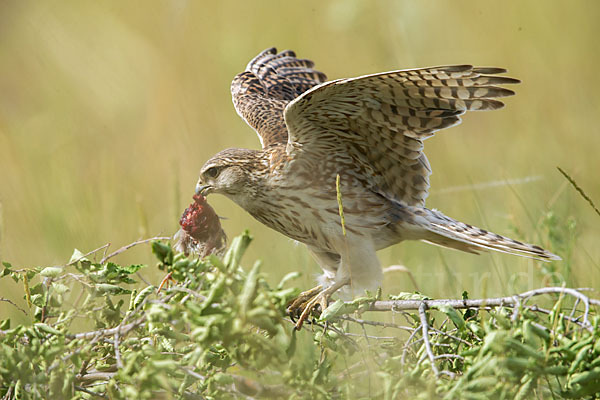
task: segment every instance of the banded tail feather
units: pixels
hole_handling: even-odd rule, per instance
[[[537,245],[524,243],[453,219],[436,210],[432,210],[426,209],[428,212],[425,218],[428,223],[424,228],[427,229],[428,233],[424,240],[439,245],[477,254],[480,250],[490,250],[544,261],[561,260],[561,258]]]

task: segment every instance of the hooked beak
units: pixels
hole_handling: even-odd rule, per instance
[[[195,193],[203,196],[207,195],[212,187],[212,186],[198,182],[195,189]]]

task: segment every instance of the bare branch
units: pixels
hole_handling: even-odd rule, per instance
[[[467,346],[471,346],[472,344],[465,340],[458,337],[447,332],[442,331],[431,327],[430,329],[436,333],[447,337],[464,344]]]
[[[435,357],[433,353],[431,348],[431,344],[429,340],[429,326],[426,313],[427,307],[426,303],[422,302],[418,309],[421,322],[422,330],[422,334],[426,351],[430,361],[432,370],[437,378],[439,375],[439,371],[435,363]]]
[[[97,252],[104,249],[108,248],[109,245],[110,247],[110,243],[107,243],[83,255],[77,259],[72,261],[65,265],[68,266],[73,265],[77,263],[88,256]]]
[[[27,315],[27,313],[24,309],[20,307],[15,303],[12,300],[5,298],[0,297],[0,301],[8,302],[9,303],[15,307],[26,315]]]
[[[123,364],[119,348],[119,330],[116,331],[114,335],[114,344],[113,344],[115,355],[116,364],[118,369],[119,369],[123,368]]]
[[[590,304],[600,304],[597,300],[591,299],[579,291],[575,289],[560,287],[547,287],[532,290],[511,296],[480,299],[460,299],[424,300],[398,300],[376,301],[371,304],[369,311],[387,311],[418,310],[423,303],[430,309],[434,309],[440,306],[450,306],[456,309],[499,307],[503,306],[508,307],[515,307],[535,296],[546,294],[554,294],[561,293],[571,295],[585,304],[585,310],[583,314],[582,326],[590,331],[589,312]]]
[[[411,342],[414,338],[419,330],[421,330],[421,326],[419,326],[413,331],[405,343],[403,347],[403,350],[401,358],[401,364],[404,365],[406,356],[411,346]]]
[[[364,320],[352,317],[346,315],[339,318],[340,319],[360,324],[365,325],[377,326],[386,328],[386,327],[404,330],[412,333],[415,329],[411,327],[399,325],[394,323],[374,321]]]
[[[123,336],[140,325],[145,322],[147,316],[142,316],[136,320],[131,323],[121,326],[114,328],[104,329],[93,331],[80,333],[73,335],[67,335],[71,339],[92,339],[96,337],[109,336],[113,336],[118,333],[119,335]]]
[[[142,244],[150,242],[154,240],[167,240],[171,239],[171,237],[159,236],[150,238],[147,239],[139,240],[122,247],[106,256],[101,259],[100,264],[104,264],[107,260],[139,244]]]
[[[100,394],[89,390],[83,387],[75,385],[74,387],[76,391],[80,391],[93,396],[103,398],[108,398],[106,395]]]

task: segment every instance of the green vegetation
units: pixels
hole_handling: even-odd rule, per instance
[[[297,292],[291,287],[310,288],[319,269],[305,249],[259,224],[225,197],[210,198],[230,236],[249,228],[256,238],[243,257],[248,264],[241,270],[234,259],[184,260],[165,249],[161,264],[181,283],[157,295],[155,288],[165,273],[154,266],[156,256],[142,245],[103,260],[104,247],[69,266],[63,265],[75,247],[88,251],[107,241],[120,244],[157,234],[170,236],[192,194],[200,165],[214,153],[228,147],[258,148],[259,141],[232,108],[228,85],[259,50],[273,46],[293,49],[333,79],[395,69],[457,63],[507,67],[508,75],[522,80],[502,111],[467,114],[462,125],[428,139],[424,147],[433,169],[428,205],[458,219],[559,253],[564,262],[544,263],[497,254],[474,256],[409,241],[378,253],[386,272],[382,298],[410,299],[416,290],[433,299],[456,298],[465,290],[471,299],[504,296],[546,286],[600,288],[600,233],[597,213],[576,192],[582,188],[587,198],[600,205],[598,170],[600,87],[598,40],[600,1],[585,0],[565,6],[564,2],[436,2],[435,7],[411,1],[306,0],[302,2],[78,1],[9,1],[0,4],[0,260],[14,264],[0,266],[0,384],[2,397],[45,395],[97,398],[76,388],[123,397],[132,391],[154,397],[200,392],[200,396],[300,397],[401,398],[451,396],[468,398],[509,397],[517,393],[526,398],[581,397],[595,388],[598,368],[597,306],[591,307],[591,331],[571,321],[522,307],[514,317],[510,307],[481,310],[427,310],[433,355],[453,354],[436,359],[439,375],[436,379],[423,340],[419,311],[352,313],[370,307],[372,297],[344,307],[346,319],[317,322],[294,334],[283,312],[286,300]],[[576,301],[571,295],[538,295],[526,304],[570,314]],[[75,336],[118,327],[119,369],[114,335]],[[303,275],[280,286],[279,282],[297,270]],[[209,297],[224,308],[201,307]],[[263,262],[259,270],[250,267],[256,258]],[[560,165],[574,187],[555,168]],[[573,318],[583,310],[580,300]],[[597,292],[580,292],[597,299]]]
[[[152,399],[156,398],[213,399],[240,398],[288,398],[305,399],[368,398],[392,399],[401,398],[578,398],[600,395],[600,316],[597,312],[599,302],[568,290],[545,301],[536,298],[535,305],[528,295],[506,307],[485,306],[458,310],[448,305],[437,306],[435,310],[425,311],[427,296],[407,293],[392,297],[399,304],[420,303],[419,312],[392,311],[397,322],[380,322],[369,310],[381,303],[379,294],[348,303],[336,302],[298,333],[285,314],[286,305],[299,291],[287,287],[296,274],[287,275],[274,289],[267,284],[257,262],[250,270],[240,267],[241,258],[252,238],[246,233],[236,238],[222,260],[212,255],[203,260],[186,258],[164,242],[155,241],[151,244],[160,269],[171,272],[178,283],[158,294],[154,286],[140,287],[134,279],[143,265],[118,266],[106,257],[96,263],[76,250],[68,266],[27,269],[18,269],[5,262],[2,277],[22,283],[32,323],[13,326],[10,320],[0,322],[0,397],[7,399],[66,398]],[[64,301],[67,295],[78,296],[72,305]],[[584,311],[591,301],[591,312]]]
[[[438,2],[434,7],[405,0],[360,1],[346,0],[288,2],[221,0],[217,2],[155,1],[8,1],[0,6],[0,258],[22,266],[62,264],[76,247],[89,250],[108,242],[123,244],[158,234],[171,235],[177,230],[177,221],[192,196],[201,165],[215,153],[229,147],[259,148],[260,144],[254,132],[235,114],[228,89],[232,80],[260,50],[273,46],[293,49],[333,79],[404,68],[470,63],[508,68],[508,75],[522,80],[502,110],[466,115],[462,124],[425,141],[425,150],[433,171],[428,205],[454,218],[494,232],[549,248],[543,219],[553,210],[558,226],[573,216],[578,247],[572,250],[569,286],[600,286],[600,232],[594,228],[595,215],[555,168],[560,165],[598,203],[600,189],[596,175],[600,137],[595,130],[600,101],[600,75],[593,66],[600,64],[600,52],[593,52],[600,34],[600,1],[583,0],[568,8],[561,1],[531,2]],[[496,296],[542,286],[546,275],[537,263],[502,255],[475,257],[416,243],[407,243],[379,252],[383,267],[403,263],[414,275],[420,291],[437,298],[451,298],[466,290],[474,297]],[[247,213],[220,195],[208,200],[223,219],[224,230],[231,236],[248,228],[257,237],[247,256],[261,260],[268,282],[273,286],[292,270],[305,273],[296,286],[306,289],[314,285],[313,274],[320,270],[302,246],[292,246],[288,239],[253,220]],[[401,273],[386,274],[384,293],[416,290],[415,286]],[[115,258],[120,264],[151,263],[151,255],[137,248]],[[153,284],[162,277],[156,271],[145,270],[144,277]],[[20,287],[8,284],[5,294],[19,295]],[[12,316],[12,309],[0,309],[0,319]]]

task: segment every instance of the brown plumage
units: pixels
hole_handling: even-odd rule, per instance
[[[235,77],[231,90],[236,111],[258,133],[263,150],[229,149],[215,155],[202,168],[197,188],[198,193],[221,193],[229,197],[261,222],[289,237],[306,244],[324,270],[323,286],[335,289],[350,283],[344,290],[349,296],[363,293],[363,289],[374,289],[381,284],[382,273],[375,251],[408,239],[421,240],[472,253],[487,249],[545,260],[555,260],[560,258],[538,246],[523,243],[456,221],[435,210],[425,208],[431,170],[423,149],[423,142],[437,131],[460,123],[460,116],[468,111],[495,110],[504,106],[498,99],[515,93],[498,85],[515,84],[518,80],[500,75],[505,69],[461,65],[394,71],[326,82],[324,74],[313,69],[312,61],[297,58],[291,50],[278,53],[274,48],[262,52],[249,63],[246,70]],[[347,235],[343,236],[338,211],[336,187],[337,174],[340,180]]]

